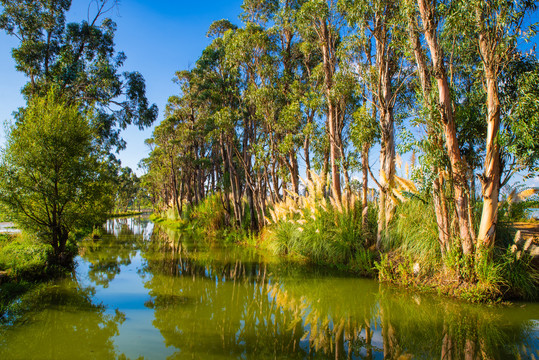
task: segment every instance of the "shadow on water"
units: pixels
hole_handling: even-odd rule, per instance
[[[111,220],[105,226],[108,236],[82,243],[77,275],[54,284],[45,285],[20,301],[10,323],[0,326],[0,359],[76,359],[83,358],[110,359],[142,356],[146,359],[423,359],[539,359],[539,306],[535,304],[520,304],[512,306],[481,306],[466,304],[434,296],[420,295],[384,286],[371,280],[361,279],[317,267],[295,264],[249,249],[237,247],[224,247],[217,243],[161,228],[142,218]]]

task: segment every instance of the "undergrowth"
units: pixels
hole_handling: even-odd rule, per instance
[[[382,244],[384,249],[379,261],[374,262],[379,280],[402,286],[436,291],[441,294],[464,299],[473,302],[483,302],[498,301],[502,299],[515,299],[538,300],[539,272],[532,266],[529,254],[510,250],[515,230],[506,225],[499,226],[497,234],[497,246],[490,253],[480,248],[476,250],[474,255],[467,256],[462,253],[460,246],[454,245],[451,250],[442,258],[438,241],[437,227],[433,205],[416,200],[412,200],[400,204],[389,229],[389,238],[384,238]],[[458,240],[452,243],[458,245]]]
[[[266,225],[257,236],[247,230],[248,219],[240,226],[231,226],[219,194],[210,196],[196,206],[184,206],[184,213],[179,218],[170,213],[150,217],[156,222],[181,231],[187,231],[202,238],[265,248],[276,254],[307,262],[332,266],[369,277],[376,277],[381,281],[416,289],[436,292],[474,302],[490,302],[505,299],[518,299],[535,300],[539,298],[539,272],[532,266],[530,255],[511,250],[515,231],[506,223],[498,224],[496,249],[487,253],[480,249],[472,256],[463,255],[457,239],[452,239],[453,248],[442,257],[438,236],[438,229],[433,205],[416,197],[403,200],[397,207],[387,233],[382,239],[380,251],[376,251],[374,246],[377,223],[377,206],[369,202],[368,223],[366,230],[361,227],[361,204],[355,196],[345,194],[339,202],[325,195],[320,178],[313,174],[313,180],[306,183],[305,197],[288,191],[283,201],[270,205],[267,210]],[[245,213],[250,213],[244,201]]]
[[[269,212],[271,217],[267,219],[269,224],[264,235],[264,245],[275,254],[300,257],[310,262],[345,268],[364,275],[374,276],[374,254],[366,248],[372,241],[373,230],[376,225],[376,212],[371,203],[369,210],[369,229],[362,229],[362,208],[361,203],[354,195],[344,194],[340,201],[324,195],[322,178],[311,172],[312,179],[306,182],[306,195],[302,196],[289,192],[287,197],[282,201],[273,205]]]

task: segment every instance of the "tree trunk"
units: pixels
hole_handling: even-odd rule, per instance
[[[177,183],[176,171],[175,169],[173,156],[170,157],[171,169],[172,181],[173,191],[174,201],[178,215],[179,218],[181,215],[181,210],[179,202],[178,190]]]
[[[433,169],[435,174],[440,174],[433,180],[433,201],[435,210],[439,241],[442,257],[446,252],[450,250],[450,232],[446,199],[443,192],[443,177],[439,168],[435,167]],[[425,107],[429,110],[432,115],[433,109],[430,102],[432,94],[432,90],[429,73],[426,62],[425,56],[416,29],[415,14],[409,17],[409,35],[417,66],[421,86],[423,93]],[[433,122],[427,124],[429,137],[443,149],[442,141],[433,126]]]
[[[452,102],[441,48],[439,47],[436,28],[436,9],[435,4],[428,3],[424,0],[417,0],[421,16],[425,36],[430,52],[433,64],[433,74],[437,81],[439,108],[442,123],[446,140],[446,145],[448,156],[450,160],[453,180],[455,208],[457,213],[461,243],[463,253],[468,255],[472,254],[474,250],[473,241],[471,235],[472,229],[469,220],[469,210],[468,199],[466,194],[467,190],[466,165],[462,159],[456,134],[456,128],[453,115]]]
[[[369,155],[370,145],[366,143],[362,146],[361,156],[362,166],[362,229],[364,235],[368,228],[368,177]],[[366,238],[366,246],[370,245],[367,236]]]
[[[496,71],[491,67],[486,67],[490,65],[484,62],[487,88],[487,108],[488,112],[487,123],[486,155],[485,154],[484,171],[481,180],[483,199],[483,206],[481,220],[478,235],[479,244],[487,249],[491,249],[494,245],[498,210],[499,191],[501,176],[500,150],[497,138],[498,137],[500,122],[500,105],[498,95],[497,80]],[[488,51],[483,48],[487,45],[480,42],[482,53]]]
[[[335,49],[331,49],[331,42],[329,30],[326,22],[324,22],[321,29],[322,55],[324,74],[324,82],[327,105],[327,119],[328,133],[330,148],[330,156],[332,187],[333,198],[334,197],[336,201],[341,199],[340,168],[339,160],[340,154],[338,146],[340,137],[340,134],[338,130],[335,104],[331,94],[333,86],[333,76],[335,64],[334,53]]]
[[[378,229],[377,238],[377,248],[380,248],[383,233],[388,237],[388,227],[393,209],[394,205],[391,199],[391,193],[394,185],[395,165],[395,154],[394,131],[393,117],[391,112],[382,109],[380,118],[381,124],[381,134],[380,167],[380,185],[382,186],[380,194],[379,209]]]
[[[394,204],[390,198],[394,181],[395,169],[395,152],[393,106],[395,101],[392,86],[392,79],[395,72],[395,55],[390,42],[388,24],[385,23],[387,14],[377,14],[375,18],[375,22],[373,35],[375,39],[376,57],[376,66],[378,73],[378,82],[375,95],[380,113],[379,119],[381,135],[380,166],[380,187],[379,210],[377,240],[376,245],[379,250],[383,232],[387,237],[388,233],[388,225],[391,219]]]
[[[450,251],[450,241],[449,243],[450,235],[449,222],[447,209],[447,205],[443,191],[443,180],[440,175],[439,177],[435,178],[433,182],[433,199],[435,210],[436,218],[438,229],[438,235],[442,257],[444,257],[447,252]],[[437,168],[435,171],[439,171]]]

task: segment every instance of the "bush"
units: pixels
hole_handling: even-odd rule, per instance
[[[347,266],[351,269],[364,273],[370,273],[372,268],[370,256],[363,252],[367,237],[371,236],[373,231],[361,228],[361,202],[354,196],[343,195],[342,201],[336,201],[332,198],[325,197],[321,185],[323,181],[313,172],[313,180],[307,184],[306,197],[291,193],[284,201],[273,205],[269,212],[270,216],[268,230],[269,235],[265,238],[267,247],[277,254],[285,254],[298,255],[312,262],[340,266]],[[374,211],[370,209],[368,220],[372,220]],[[370,225],[374,221],[369,221]]]
[[[27,279],[31,280],[44,277],[48,270],[47,266],[53,253],[52,246],[41,242],[34,237],[24,234],[13,236],[13,239],[4,245],[0,250],[0,269],[9,271],[11,276],[21,279]]]
[[[503,282],[506,288],[506,298],[513,298],[531,300],[537,300],[539,297],[539,272],[531,263],[531,257],[527,252],[521,253],[518,251],[513,253],[510,248],[501,256],[500,267],[501,276],[504,280]]]

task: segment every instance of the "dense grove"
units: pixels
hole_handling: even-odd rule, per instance
[[[238,25],[225,19],[214,22],[206,33],[212,40],[191,70],[178,71],[175,78],[181,93],[169,98],[164,119],[147,142],[153,150],[143,163],[148,171],[143,180],[156,209],[172,218],[186,219],[231,233],[246,232],[279,253],[299,255],[311,260],[377,273],[381,279],[408,284],[431,284],[447,293],[484,298],[537,296],[537,275],[526,252],[511,250],[512,234],[505,224],[518,202],[533,201],[537,190],[510,189],[504,199],[501,192],[520,170],[533,177],[537,168],[539,121],[537,104],[539,69],[534,53],[525,46],[535,33],[526,16],[536,11],[535,1],[377,1],[323,0],[294,1],[244,0]],[[376,164],[374,176],[369,164]],[[379,148],[379,157],[371,153]]]

